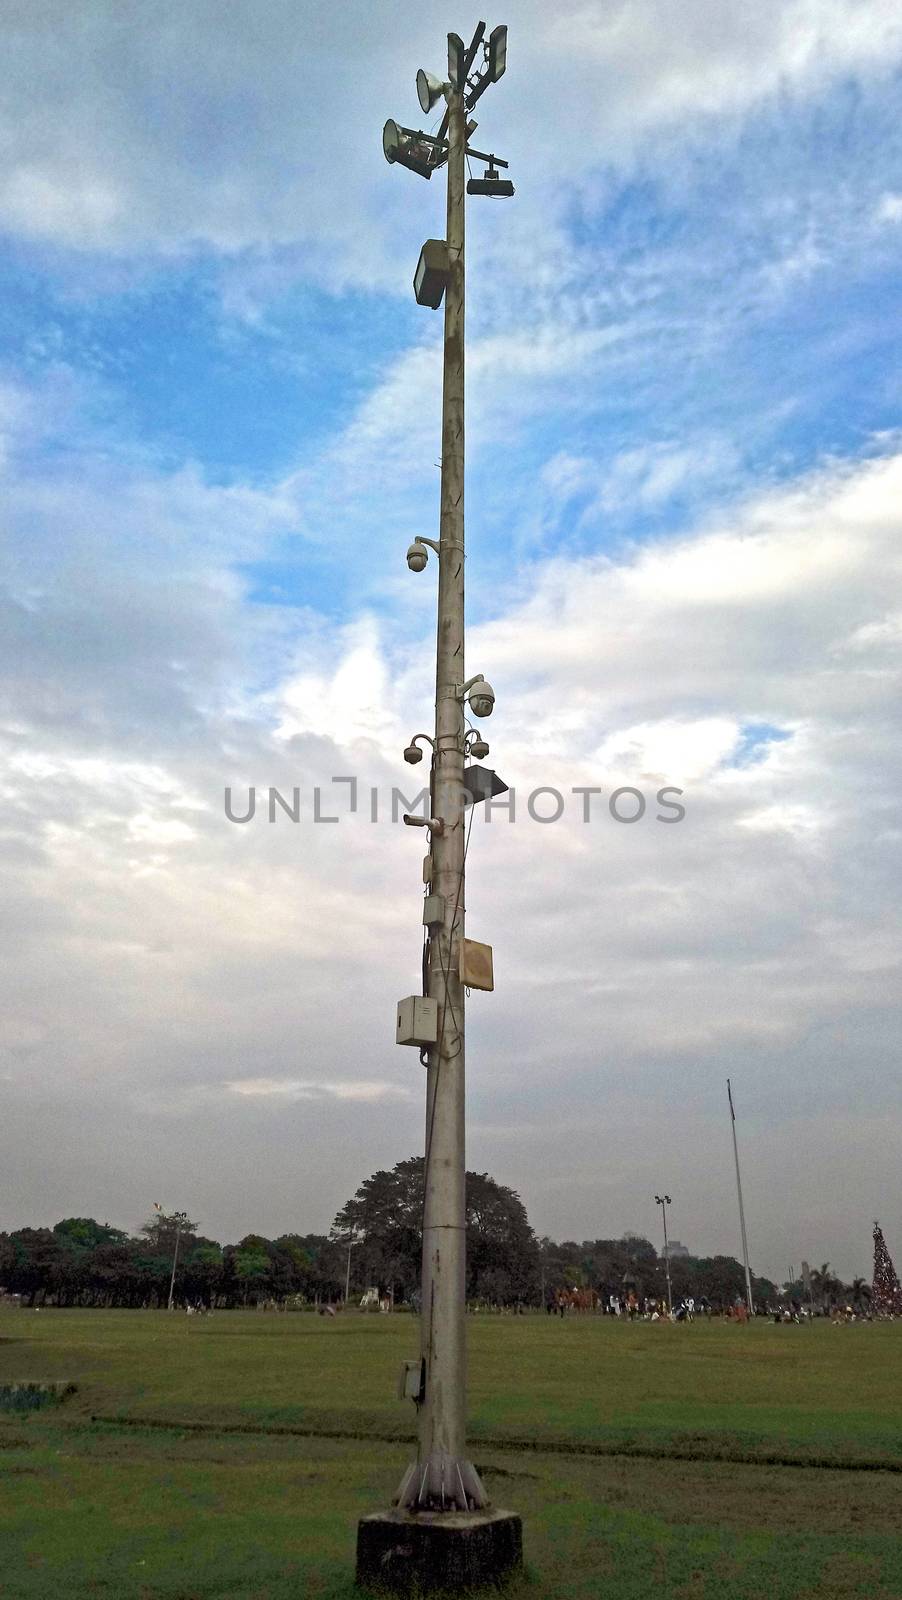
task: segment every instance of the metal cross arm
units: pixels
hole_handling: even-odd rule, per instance
[[[466,150],[466,155],[480,161],[484,161],[489,164],[500,168],[509,169],[509,162],[498,157],[493,154],[487,154],[474,149],[468,146]]]

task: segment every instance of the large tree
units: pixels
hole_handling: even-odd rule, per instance
[[[123,1231],[91,1218],[68,1218],[57,1223],[52,1231],[62,1248],[53,1273],[53,1285],[58,1305],[75,1305],[92,1302],[94,1296],[92,1274],[96,1253],[103,1246],[125,1244],[127,1237]]]
[[[533,1300],[537,1297],[540,1269],[539,1246],[519,1195],[508,1187],[499,1184],[488,1175],[468,1172],[466,1176],[467,1232],[467,1289],[471,1296],[484,1295],[492,1300],[508,1302]]]
[[[397,1164],[391,1171],[380,1170],[369,1177],[336,1216],[332,1229],[334,1242],[358,1240],[351,1252],[352,1281],[355,1289],[372,1283],[394,1291],[397,1297],[412,1297],[418,1288],[421,1266],[424,1157],[413,1157]],[[519,1195],[484,1173],[466,1172],[467,1241],[467,1293],[469,1297],[485,1296],[506,1301],[536,1298],[539,1292],[540,1266],[539,1248]]]
[[[35,1304],[38,1294],[45,1296],[56,1289],[64,1248],[60,1241],[51,1230],[44,1228],[24,1228],[7,1235],[7,1247],[4,1252],[6,1288],[11,1292],[29,1296],[30,1304]]]
[[[729,1306],[745,1300],[746,1290],[744,1268],[734,1257],[716,1256],[711,1258],[693,1258],[691,1264],[691,1292],[706,1299],[715,1306]]]
[[[655,1247],[641,1235],[627,1234],[620,1238],[587,1240],[578,1245],[575,1241],[566,1241],[556,1247],[557,1272],[549,1282],[551,1290],[564,1287],[588,1287],[597,1289],[605,1303],[611,1295],[622,1296],[624,1292],[634,1288],[639,1295],[663,1292],[659,1284],[663,1279]]]
[[[56,1223],[52,1231],[62,1243],[75,1249],[92,1250],[105,1243],[122,1243],[127,1237],[125,1232],[107,1223],[102,1224],[91,1218],[68,1218]]]

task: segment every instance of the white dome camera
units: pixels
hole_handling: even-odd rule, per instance
[[[408,549],[406,558],[408,566],[413,572],[421,572],[427,564],[428,554],[425,548],[417,543],[412,543]]]
[[[490,684],[484,680],[473,684],[469,694],[469,705],[474,715],[481,718],[491,715],[495,700],[495,694]]]
[[[404,761],[412,765],[419,763],[423,757],[423,752],[417,744],[411,743],[404,751]]]
[[[471,740],[469,748],[469,754],[478,760],[486,759],[490,752],[490,748],[488,742],[480,736]]]

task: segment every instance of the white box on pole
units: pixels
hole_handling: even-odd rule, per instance
[[[438,1005],[435,999],[418,995],[406,997],[397,1003],[396,1043],[417,1046],[435,1044],[438,1039]]]

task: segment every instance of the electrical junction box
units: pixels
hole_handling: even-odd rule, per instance
[[[418,995],[405,998],[398,1002],[397,1011],[396,1040],[397,1044],[418,1046],[434,1044],[438,1041],[438,1005],[435,999]]]
[[[433,859],[431,854],[427,854],[424,858],[422,875],[424,884],[427,885],[431,884],[433,875]]]
[[[429,927],[442,926],[444,922],[444,901],[442,896],[435,894],[425,896],[423,903],[423,925]]]
[[[461,983],[468,988],[489,991],[494,990],[493,971],[493,953],[490,945],[466,939],[461,940],[459,973]]]
[[[421,1358],[416,1360],[408,1360],[402,1363],[399,1375],[398,1388],[398,1399],[411,1399],[417,1404],[421,1403],[425,1396],[425,1362]]]

